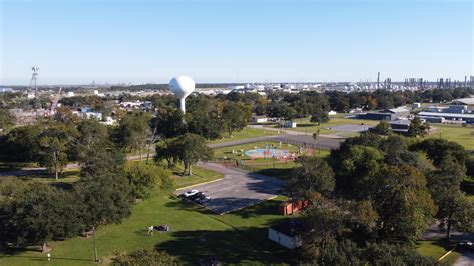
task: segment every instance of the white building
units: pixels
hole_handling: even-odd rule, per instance
[[[270,227],[268,232],[269,234],[269,239],[278,243],[283,246],[287,248],[292,249],[302,246],[302,241],[300,236],[298,232],[300,227],[298,223],[294,221],[287,221],[271,227]]]

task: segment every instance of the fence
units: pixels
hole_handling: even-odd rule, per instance
[[[274,138],[268,139],[271,141],[275,141],[293,145],[297,146],[301,146],[310,147],[314,149],[329,150],[329,151],[335,148],[326,145],[318,144],[316,139],[316,143],[291,139],[284,138],[280,137],[276,137]]]

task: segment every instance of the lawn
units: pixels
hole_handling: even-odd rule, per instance
[[[444,255],[447,252],[454,248],[457,245],[454,243],[449,243],[443,239],[437,240],[429,240],[419,241],[416,245],[416,250],[421,254],[425,256],[432,257],[438,259]],[[461,254],[455,251],[452,252],[441,261],[451,265],[459,258]]]
[[[182,176],[184,168],[182,165],[177,165],[173,170],[173,172],[176,177],[176,188],[182,188],[202,183],[218,180],[223,178],[224,174],[207,169],[196,166],[192,166],[193,176]]]
[[[298,119],[293,120],[297,123],[297,127],[290,130],[293,130],[303,132],[307,132],[308,134],[312,134],[319,130],[320,134],[336,134],[347,137],[350,137],[358,135],[357,133],[347,132],[343,132],[331,129],[332,126],[336,126],[350,124],[355,124],[359,125],[361,124],[373,126],[377,125],[380,121],[370,120],[354,119],[346,118],[342,115],[338,115],[332,118],[326,123],[322,123],[319,127],[314,123],[310,122],[310,117]]]
[[[440,137],[450,141],[453,141],[458,143],[465,147],[468,150],[474,150],[474,127],[465,127],[454,125],[433,124],[430,126],[437,128],[437,133],[427,136],[430,138],[438,138]]]
[[[234,132],[231,137],[226,133],[224,133],[224,137],[223,138],[207,142],[210,144],[215,144],[228,142],[233,141],[260,137],[279,134],[277,133],[279,132],[268,130],[260,129],[245,127],[242,131]]]
[[[285,262],[291,263],[292,253],[267,239],[267,226],[284,218],[276,213],[276,208],[283,198],[267,201],[259,205],[239,211],[235,213],[222,216],[212,214],[199,206],[171,196],[168,192],[156,190],[151,198],[138,204],[133,208],[131,216],[120,224],[103,226],[96,232],[97,249],[101,259],[107,261],[115,251],[130,251],[141,248],[156,248],[164,250],[177,257],[180,263],[187,265],[196,264],[199,258],[208,258],[214,256],[223,262],[236,264],[258,262],[269,264]],[[47,264],[54,265],[69,265],[92,264],[93,252],[93,243],[91,238],[76,237],[65,241],[49,243],[52,247],[51,255],[53,259]],[[0,255],[0,265],[42,265],[46,263],[45,255],[34,251],[28,251],[13,255]],[[166,233],[156,233],[151,237],[146,234],[145,227],[160,224],[169,224],[172,232]]]

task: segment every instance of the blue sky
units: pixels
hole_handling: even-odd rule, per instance
[[[473,1],[382,1],[327,1],[213,0],[149,1],[73,0],[54,1],[36,0],[0,0],[0,61],[0,85],[28,84],[31,73],[31,66],[36,65],[40,68],[39,84],[87,84],[93,82],[130,82],[134,83],[167,82],[174,75],[187,74],[199,82],[337,81],[376,80],[377,70],[383,78],[390,77],[394,80],[402,80],[406,77],[422,77],[431,80],[444,76],[463,80],[465,75],[473,75],[474,63],[473,42],[474,12]]]

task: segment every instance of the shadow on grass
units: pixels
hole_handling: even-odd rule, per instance
[[[255,171],[255,173],[256,173],[268,176],[273,177],[284,180],[288,180],[291,176],[293,169],[294,168],[266,168],[268,169],[264,169]]]
[[[26,256],[18,255],[2,255],[4,256],[0,256],[0,258],[12,257],[29,259],[35,261],[43,261],[47,262],[47,258],[46,255],[42,256],[30,256],[24,255]],[[93,262],[93,260],[91,259],[72,258],[57,257],[52,256],[51,259],[53,261],[59,260],[70,261],[76,261]]]
[[[474,195],[474,179],[470,178],[465,178],[461,184],[461,190],[465,192],[467,196]]]
[[[279,245],[268,239],[268,230],[265,228],[252,228],[254,227],[243,230],[229,231],[214,231],[206,230],[171,232],[174,239],[159,244],[155,247],[159,250],[165,250],[178,258],[186,264],[197,264],[200,260],[204,260],[214,258],[225,264],[241,264],[247,262],[257,262],[263,264],[268,264],[295,263],[299,251],[291,251]]]
[[[317,124],[305,123],[303,124],[297,124],[297,127],[312,127],[319,126]]]

